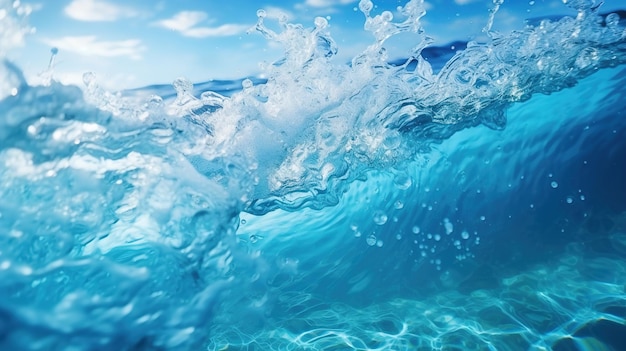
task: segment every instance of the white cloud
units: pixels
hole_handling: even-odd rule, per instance
[[[294,8],[302,12],[308,13],[310,15],[316,15],[325,16],[331,13],[336,13],[339,11],[338,6],[340,6],[354,3],[355,5],[357,2],[357,0],[305,0],[305,2],[294,5]]]
[[[178,13],[171,18],[162,20],[155,23],[156,25],[172,30],[176,31],[183,32],[191,28],[206,19],[207,19],[208,15],[204,12],[198,11],[183,11]]]
[[[119,41],[98,41],[95,36],[68,36],[56,39],[45,39],[44,42],[48,45],[84,56],[115,57],[127,57],[134,60],[142,59],[141,54],[145,49],[140,40],[136,39],[132,39]]]
[[[240,34],[244,32],[251,27],[249,25],[225,24],[217,27],[196,27],[185,30],[182,34],[189,37],[200,38],[210,37],[229,36]]]
[[[76,20],[85,21],[114,21],[126,17],[132,17],[138,15],[135,11],[129,8],[110,3],[103,0],[73,0],[64,10],[66,15]]]
[[[454,0],[454,2],[458,5],[464,5],[479,1],[481,0]]]
[[[181,11],[171,18],[158,21],[154,23],[155,25],[178,32],[184,36],[197,38],[212,37],[237,35],[243,33],[250,28],[250,25],[230,24],[224,24],[216,27],[196,26],[207,19],[208,15],[204,12],[200,11]]]
[[[306,0],[305,5],[318,8],[329,7],[331,7],[337,5],[343,5],[351,3],[356,2],[356,0]]]

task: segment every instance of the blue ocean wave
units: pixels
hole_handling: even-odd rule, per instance
[[[195,83],[183,79],[119,93],[105,91],[92,73],[85,73],[83,88],[51,81],[39,86],[28,85],[17,63],[4,60],[0,67],[0,349],[13,350],[563,350],[620,349],[625,325],[626,234],[624,108],[626,96],[626,30],[619,14],[598,15],[600,9],[573,2],[579,16],[540,20],[508,35],[489,31],[485,42],[454,43],[444,48],[433,48],[420,26],[425,4],[411,0],[401,10],[406,19],[395,23],[387,12],[372,17],[372,3],[366,0],[359,4],[374,42],[348,64],[333,62],[337,49],[324,18],[316,19],[314,28],[284,23],[279,33],[265,27],[265,13],[259,10],[256,30],[285,48],[284,58],[266,67],[267,78]],[[384,50],[386,39],[403,32],[423,33],[411,58],[392,62]],[[11,5],[0,2],[7,14],[0,21],[8,33],[27,33]],[[0,36],[1,52],[11,44]]]

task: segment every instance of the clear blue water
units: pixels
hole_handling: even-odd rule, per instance
[[[387,36],[418,29],[419,1],[406,6],[407,21],[394,24],[369,16],[366,26],[380,39],[348,66],[331,60],[336,47],[321,18],[314,29],[287,25],[277,34],[264,27],[261,12],[258,30],[285,47],[285,59],[269,68],[268,80],[216,82],[195,85],[179,79],[171,86],[153,86],[117,94],[104,91],[90,73],[85,75],[85,88],[60,85],[27,86],[17,63],[4,62],[0,70],[0,326],[0,350],[623,350],[626,346],[626,110],[626,30],[618,15],[601,18],[581,1],[579,17],[545,20],[484,43],[470,43],[454,56],[444,48],[427,48],[429,42],[417,43],[414,59],[389,65],[381,49]],[[361,10],[368,14],[368,1],[361,1]]]

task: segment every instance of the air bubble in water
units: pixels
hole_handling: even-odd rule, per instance
[[[392,150],[398,148],[401,144],[401,137],[399,133],[400,132],[394,131],[393,130],[388,132],[383,141],[383,146],[387,149]]]
[[[405,190],[412,186],[412,181],[411,177],[405,174],[397,174],[394,179],[394,183],[397,188],[401,190]]]
[[[366,238],[366,243],[370,246],[374,246],[377,242],[376,236],[372,234]]]
[[[573,198],[570,196],[569,195],[566,199],[566,202],[569,204],[573,203]]]
[[[552,181],[551,183],[551,187],[555,189],[558,187],[558,183],[556,181]]]
[[[611,13],[606,16],[605,21],[607,27],[614,27],[618,25],[620,21],[620,16],[616,13]]]
[[[445,218],[443,222],[444,224],[445,231],[447,235],[451,234],[453,231],[453,225],[448,218]]]
[[[415,234],[419,234],[420,232],[420,228],[417,226],[413,226],[412,228],[412,232]]]
[[[464,239],[468,239],[470,236],[468,232],[467,231],[463,231],[461,234],[462,238]]]
[[[383,211],[379,210],[378,210],[374,212],[373,221],[378,225],[383,225],[387,222],[388,218],[388,217]]]

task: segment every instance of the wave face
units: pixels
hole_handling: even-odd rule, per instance
[[[266,68],[268,80],[243,80],[194,86],[183,78],[175,81],[172,89],[157,85],[117,94],[103,90],[91,72],[84,75],[85,89],[56,83],[28,86],[17,63],[2,61],[0,72],[0,350],[611,350],[625,344],[626,259],[626,128],[624,106],[626,99],[626,30],[618,15],[602,16],[584,1],[571,2],[579,16],[537,21],[506,36],[491,32],[486,43],[472,42],[448,59],[449,51],[429,48],[430,39],[421,30],[424,2],[410,1],[401,10],[406,20],[394,22],[389,12],[371,17],[372,2],[365,0],[358,4],[375,39],[371,46],[348,65],[333,62],[337,48],[323,19],[318,17],[313,28],[285,23],[277,33],[264,26],[265,13],[259,10],[257,31],[285,47],[285,58]],[[390,65],[384,49],[386,39],[407,31],[422,34],[412,58]],[[28,29],[9,3],[0,1],[2,54]]]

